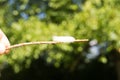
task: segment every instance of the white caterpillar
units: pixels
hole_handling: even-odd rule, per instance
[[[75,38],[71,36],[53,36],[53,41],[64,42],[69,42],[67,43],[71,42],[74,42],[75,40]]]

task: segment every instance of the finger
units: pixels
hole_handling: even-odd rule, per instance
[[[10,46],[10,43],[8,39],[2,30],[0,28],[0,54],[9,53],[10,51],[10,49],[6,49]]]
[[[4,53],[6,54],[10,52],[9,46],[5,46],[5,50],[6,49]]]

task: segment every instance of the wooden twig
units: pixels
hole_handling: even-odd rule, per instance
[[[78,39],[80,40],[75,40],[72,42],[62,42],[58,41],[60,42],[56,41],[43,41],[31,42],[21,43],[13,45],[12,45],[8,48],[6,49],[10,49],[19,47],[31,45],[34,45],[39,44],[37,45],[42,44],[55,44],[64,43],[68,43],[81,42],[85,42],[89,40],[87,39]]]

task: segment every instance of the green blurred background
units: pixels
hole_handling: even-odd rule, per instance
[[[5,55],[0,55],[0,80],[120,80],[120,23],[120,0],[0,0],[0,27],[8,37],[12,45],[23,42],[40,41],[52,40],[52,36],[72,36],[78,39],[82,39],[86,38],[89,39],[89,42],[79,43],[62,44],[48,45],[35,45],[23,47],[12,49],[10,53]]]

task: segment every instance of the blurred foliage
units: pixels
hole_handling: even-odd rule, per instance
[[[98,44],[103,44],[101,43],[107,42],[108,43],[108,47],[107,47],[105,52],[101,52],[101,56],[100,56],[96,59],[103,63],[108,63],[106,62],[111,61],[111,58],[107,57],[112,50],[118,50],[120,47],[120,32],[119,28],[120,22],[120,14],[119,16],[120,10],[120,1],[118,0],[104,0],[106,1],[100,0],[68,0],[0,0],[0,25],[1,29],[5,32],[9,39],[11,43],[11,44],[15,44],[23,42],[39,41],[43,41],[52,40],[52,36],[56,35],[60,36],[64,36],[68,35],[73,36],[77,39],[82,39],[86,38],[90,40],[96,39],[98,42]],[[85,43],[76,43],[66,44],[44,45],[37,45],[29,46],[18,48],[13,49],[10,54],[0,56],[0,62],[2,65],[5,61],[6,62],[12,66],[14,68],[15,72],[19,72],[21,70],[25,68],[29,68],[30,64],[31,64],[32,60],[36,59],[41,58],[46,61],[47,64],[52,65],[53,65],[58,68],[58,67],[62,66],[62,67],[67,69],[70,71],[74,71],[75,69],[79,69],[79,65],[87,63],[85,53],[89,53],[89,47],[90,47],[88,42]],[[118,59],[120,58],[117,55]]]

